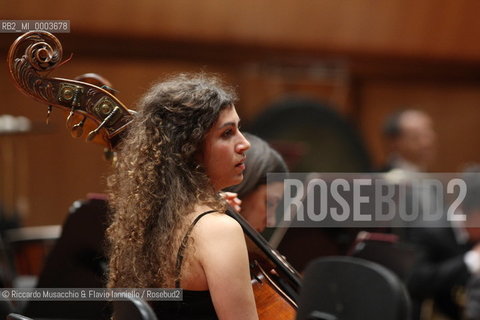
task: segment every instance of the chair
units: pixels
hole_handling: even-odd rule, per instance
[[[357,238],[352,246],[348,255],[370,261],[381,265],[394,272],[400,279],[405,281],[409,276],[418,254],[417,250],[411,245],[399,241],[399,237],[397,235],[384,233],[375,233],[363,231],[358,233]]]
[[[118,320],[156,320],[158,319],[156,315],[150,305],[144,300],[139,298],[132,297],[125,301],[115,301],[113,304],[113,319]]]
[[[99,195],[89,195],[88,199],[74,202],[70,209],[70,213],[62,227],[62,232],[46,261],[37,283],[37,288],[105,288],[105,277],[104,264],[106,260],[104,249],[105,238],[104,234],[107,226],[107,202]],[[44,301],[32,300],[25,306],[24,313],[29,316],[36,318],[72,318],[72,314],[79,319],[109,319],[111,314],[111,304],[107,301]]]
[[[304,275],[303,286],[300,293],[299,306],[296,320],[314,319],[319,320],[403,320],[410,318],[410,301],[407,293],[401,281],[389,270],[375,263],[352,257],[330,257],[328,258],[319,258],[308,265]]]
[[[34,319],[18,314],[14,313],[10,313],[6,318],[6,320],[32,320]]]
[[[2,295],[0,295],[0,319],[5,319],[7,316],[8,315],[16,311],[16,310],[11,301]]]
[[[10,250],[8,250],[3,234],[0,234],[0,287],[4,288],[11,287],[14,279],[15,273],[15,268],[13,259],[12,259]]]

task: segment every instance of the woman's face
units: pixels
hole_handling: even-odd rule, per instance
[[[274,182],[267,185],[263,184],[259,186],[242,198],[241,211],[242,216],[248,221],[253,228],[260,232],[261,232],[266,228],[267,222],[267,216],[274,221],[276,209],[283,195],[283,182]]]
[[[245,152],[250,148],[250,144],[245,138],[239,130],[239,117],[234,106],[230,106],[221,111],[216,122],[206,135],[204,142],[203,150],[201,161],[206,171],[207,176],[209,177],[216,191],[220,190],[227,187],[238,184],[243,180],[243,172],[245,169]]]

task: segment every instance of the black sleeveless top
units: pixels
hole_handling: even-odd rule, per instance
[[[203,291],[183,290],[183,301],[151,301],[152,308],[153,308],[159,319],[186,320],[218,320],[209,291]],[[187,245],[190,234],[198,221],[204,216],[215,211],[214,209],[203,213],[197,216],[189,228],[181,243],[177,255],[175,272],[177,277],[175,284],[176,289],[180,287],[180,277],[183,260],[183,255]]]

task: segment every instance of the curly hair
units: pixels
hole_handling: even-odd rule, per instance
[[[188,226],[186,216],[192,212],[196,204],[205,204],[219,211],[224,210],[224,203],[214,190],[202,166],[197,160],[203,148],[204,137],[217,120],[221,111],[228,106],[232,106],[236,98],[233,90],[223,85],[217,78],[203,74],[181,74],[167,79],[153,86],[140,101],[135,118],[119,150],[112,174],[108,179],[110,194],[110,205],[113,212],[107,232],[109,259],[108,288],[147,287],[170,287],[176,281],[175,260],[181,237]]]

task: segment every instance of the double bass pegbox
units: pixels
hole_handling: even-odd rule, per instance
[[[52,107],[59,108],[69,113],[67,124],[73,137],[82,137],[87,129],[90,133],[87,140],[100,144],[109,149],[114,150],[133,119],[135,112],[127,108],[116,98],[111,94],[111,84],[101,82],[92,84],[85,79],[77,79],[73,80],[62,78],[55,78],[49,76],[52,71],[70,60],[62,60],[62,47],[60,42],[53,34],[43,31],[30,31],[18,37],[11,46],[8,52],[7,62],[11,77],[17,87],[22,93],[48,105],[47,118],[51,112]],[[92,74],[87,74],[88,78],[92,78]]]
[[[58,100],[66,104],[70,104],[70,113],[67,119],[66,124],[67,128],[73,128],[72,120],[73,122],[73,116],[75,112],[76,108],[80,106],[80,97],[83,92],[83,87],[79,86],[68,83],[61,83],[60,88],[58,96]]]

